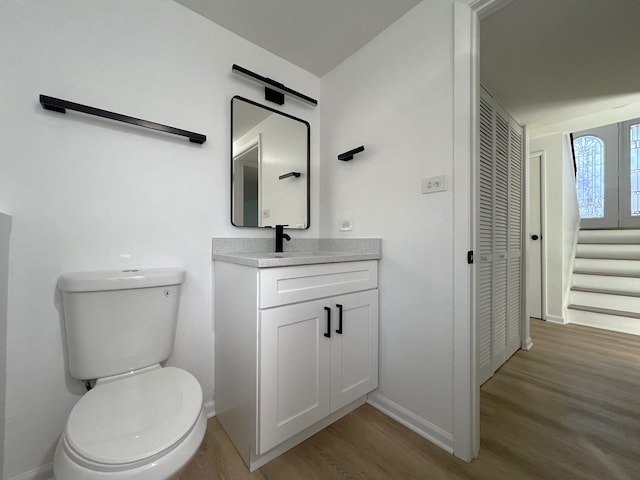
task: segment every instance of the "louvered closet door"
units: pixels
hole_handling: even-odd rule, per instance
[[[507,309],[507,279],[509,196],[509,116],[500,108],[496,106],[495,121],[495,136],[494,175],[493,260],[492,317],[492,367],[495,372],[507,359],[506,339]]]
[[[487,92],[482,89],[480,103],[480,130],[477,201],[476,307],[478,362],[478,380],[481,385],[521,346],[522,266],[522,252],[523,144],[522,128],[495,101]]]
[[[507,284],[507,310],[506,325],[507,359],[520,348],[521,342],[522,294],[523,289],[522,274],[522,225],[523,173],[523,141],[522,128],[512,120],[509,129],[509,209],[508,232],[508,261]]]
[[[493,199],[494,109],[492,104],[483,97],[480,98],[480,144],[478,176],[478,208],[476,271],[476,305],[478,356],[478,377],[480,385],[493,375],[491,347],[492,343],[492,262],[493,228]]]

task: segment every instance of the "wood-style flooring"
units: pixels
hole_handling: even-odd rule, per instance
[[[556,325],[532,319],[531,330],[534,346],[531,351],[518,351],[481,389],[481,446],[479,457],[469,464],[457,459],[368,405],[363,406],[256,471],[250,474],[215,417],[210,419],[204,442],[191,464],[180,476],[180,480],[247,479],[291,480],[368,479],[481,479],[640,480],[640,337],[572,325]]]

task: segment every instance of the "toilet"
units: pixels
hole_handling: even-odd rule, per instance
[[[177,268],[150,269],[71,273],[63,274],[58,281],[58,287],[62,293],[64,322],[67,341],[67,366],[71,376],[84,382],[90,390],[82,396],[71,411],[56,449],[54,461],[54,475],[57,480],[101,479],[118,480],[174,480],[197,451],[203,439],[207,421],[204,413],[202,388],[195,377],[182,369],[160,365],[172,354],[177,321],[180,291],[185,275],[184,270]]]

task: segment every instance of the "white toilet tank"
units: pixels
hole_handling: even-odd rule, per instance
[[[75,378],[83,380],[95,379],[126,372],[165,361],[173,351],[181,285],[185,276],[184,270],[179,268],[160,268],[135,270],[86,272],[62,274],[57,285],[62,293],[64,318],[67,342],[69,372]]]

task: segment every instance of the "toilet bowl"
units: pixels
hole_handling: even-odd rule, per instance
[[[72,410],[56,450],[54,464],[54,475],[57,480],[102,479],[123,480],[165,480],[174,479],[198,450],[205,433],[207,420],[202,407],[202,390],[196,379],[186,371],[175,368],[156,365],[139,371],[101,379],[97,381],[95,387],[81,398]]]
[[[202,388],[194,376],[181,368],[160,366],[172,353],[177,321],[180,291],[186,273],[180,267],[134,270],[69,273],[61,276],[58,285],[62,294],[68,365],[71,376],[93,386],[73,407],[57,446],[54,461],[54,475],[57,480],[167,480],[176,478],[199,448],[206,430]]]

